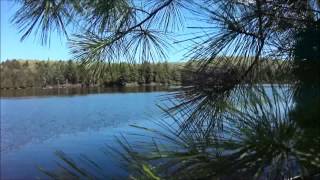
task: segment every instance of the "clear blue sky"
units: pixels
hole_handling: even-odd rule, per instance
[[[55,60],[65,60],[72,59],[72,56],[69,52],[66,39],[63,38],[52,32],[50,47],[48,45],[44,46],[40,43],[39,39],[33,34],[29,35],[22,43],[20,40],[21,35],[18,30],[17,27],[10,23],[10,20],[12,16],[16,11],[18,7],[13,0],[0,0],[1,4],[1,61],[9,59],[22,59]],[[178,44],[169,52],[168,59],[170,61],[178,61],[182,60],[183,54],[186,52],[182,50],[183,44]],[[189,33],[192,30],[186,29],[184,33]],[[192,25],[195,24],[191,21]]]
[[[66,41],[55,34],[52,35],[50,47],[41,45],[40,41],[33,36],[29,36],[28,38],[21,42],[20,39],[21,35],[18,30],[14,25],[10,23],[10,19],[17,9],[17,7],[13,0],[0,0],[1,4],[1,61],[8,59],[39,59],[43,60],[52,59],[67,60],[72,57],[69,53],[67,48]]]

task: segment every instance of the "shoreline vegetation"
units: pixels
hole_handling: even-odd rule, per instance
[[[84,66],[79,62],[70,60],[68,61],[58,61],[50,60],[46,61],[36,60],[8,60],[0,63],[1,76],[1,89],[15,89],[38,88],[46,89],[59,88],[79,88],[102,87],[124,87],[147,86],[170,85],[179,85],[180,81],[180,65],[166,62],[158,63],[153,63],[145,62],[140,64],[118,63],[108,64],[104,62],[103,67],[98,73],[94,68],[88,68]]]
[[[89,68],[76,61],[71,60],[67,61],[44,60],[18,60],[14,59],[4,61],[0,63],[1,81],[0,89],[5,89],[9,90],[18,89],[39,88],[43,89],[64,88],[79,88],[102,87],[128,87],[151,86],[188,86],[190,81],[192,81],[193,74],[200,74],[196,72],[197,62],[185,63],[176,63],[160,62],[156,63],[144,62],[139,64],[119,63],[104,63],[103,66],[99,65],[102,68],[98,71],[94,68]],[[290,63],[282,61],[264,61],[267,63],[261,63],[258,71],[252,72],[253,81],[257,83],[273,83],[286,84],[294,82]],[[244,67],[243,63],[233,60],[222,64],[212,63],[211,69],[208,69],[204,76],[213,76],[216,78],[209,81],[223,81],[224,77],[232,77],[237,78]]]
[[[105,86],[97,84],[92,84],[88,86],[79,83],[77,84],[68,84],[52,85],[48,85],[44,87],[17,87],[5,88],[1,87],[0,90],[15,90],[32,89],[42,89],[46,90],[55,89],[63,89],[82,88],[111,88],[115,87],[115,88],[119,87],[119,88],[123,87],[127,88],[136,87],[142,87],[165,86],[178,86],[182,85],[180,83],[170,84],[157,83],[151,82],[153,83],[146,84],[130,83],[126,83],[122,85],[113,85]]]

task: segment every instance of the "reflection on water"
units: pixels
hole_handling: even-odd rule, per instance
[[[139,92],[144,92],[163,91],[167,91],[169,88],[169,86],[136,86],[132,87],[112,87],[104,88],[100,87],[80,88],[58,88],[44,89],[38,88],[16,89],[1,89],[1,97],[5,98],[12,97],[20,97],[35,96],[39,97],[40,96],[62,96],[83,95],[90,94],[111,93],[118,93]]]
[[[92,94],[85,96],[75,96],[61,97],[55,96],[40,98],[6,98],[0,100],[1,108],[1,178],[7,178],[30,179],[40,174],[36,168],[37,164],[49,169],[56,165],[56,157],[53,156],[55,150],[61,150],[75,156],[82,154],[93,154],[94,159],[100,159],[104,156],[100,149],[106,145],[116,146],[114,143],[114,135],[121,133],[128,133],[129,124],[134,124],[145,123],[149,118],[158,116],[160,113],[155,104],[158,98],[166,92],[141,93],[120,93]],[[120,171],[115,166],[109,163],[110,159],[104,159],[103,164],[114,171]],[[45,93],[42,95],[49,95]]]

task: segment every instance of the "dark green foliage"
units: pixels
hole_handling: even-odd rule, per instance
[[[231,78],[221,71],[228,70],[229,74],[239,78],[241,69],[246,68],[230,63],[222,65],[212,63],[206,71],[197,72],[196,63],[178,64],[170,63],[166,62],[162,63],[151,63],[146,61],[141,64],[118,63],[108,64],[103,63],[104,68],[97,76],[94,67],[83,66],[82,64],[71,60],[67,61],[21,61],[14,60],[1,62],[1,88],[21,88],[36,87],[59,86],[77,85],[84,86],[106,86],[117,85],[122,86],[128,83],[144,84],[144,85],[153,83],[162,84],[179,84],[188,85],[188,82],[191,83],[202,74],[205,78],[206,83],[210,83],[209,78],[216,84],[220,82],[226,84],[223,79],[217,80],[217,78],[225,77],[226,79]],[[285,62],[281,61],[265,61],[265,63],[261,63],[259,70],[251,73],[254,77],[254,83],[288,83],[293,82],[293,77],[290,66]],[[196,82],[201,83],[201,81]]]
[[[110,86],[112,85],[123,86],[128,83],[132,83],[146,85],[153,83],[162,84],[176,84],[180,83],[180,65],[178,64],[159,63],[155,64],[147,62],[140,64],[119,63],[109,64],[104,64],[105,68],[97,77],[95,74],[95,69],[85,66],[80,63],[71,60],[67,61],[22,61],[13,60],[9,61],[1,62],[1,88],[26,88],[31,87],[70,86],[74,85],[81,86]]]

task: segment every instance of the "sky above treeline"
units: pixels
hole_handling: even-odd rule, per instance
[[[56,33],[51,33],[50,45],[42,45],[38,37],[33,33],[24,40],[20,41],[22,34],[15,25],[10,22],[12,17],[19,7],[14,0],[0,0],[1,6],[1,52],[0,57],[1,61],[13,59],[25,59],[48,60],[67,60],[72,59],[72,54],[70,54],[67,43],[67,40],[62,36],[60,36]],[[176,62],[183,61],[183,56],[186,52],[183,47],[187,44],[173,44],[173,46],[168,52],[168,62]],[[190,34],[192,30],[185,28],[182,33]],[[194,21],[190,23],[194,26]]]

